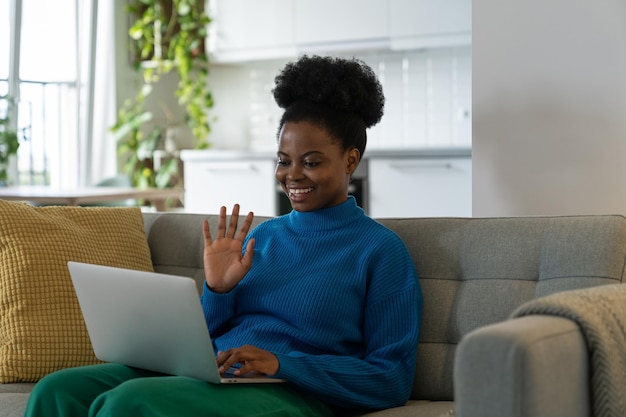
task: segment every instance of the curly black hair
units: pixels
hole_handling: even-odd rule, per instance
[[[285,110],[279,124],[278,131],[279,133],[286,122],[310,121],[326,129],[334,139],[338,141],[344,149],[357,148],[362,156],[366,145],[366,129],[378,123],[382,117],[385,99],[381,85],[372,69],[362,61],[354,58],[325,57],[304,55],[294,62],[288,63],[276,77],[273,92],[276,103]]]

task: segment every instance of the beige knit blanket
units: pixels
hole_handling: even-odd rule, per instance
[[[578,324],[585,340],[590,354],[591,368],[592,410],[594,417],[626,417],[625,401],[623,397],[626,393],[626,284],[613,284],[556,293],[527,302],[513,312],[512,317],[541,314],[558,316],[570,319]]]

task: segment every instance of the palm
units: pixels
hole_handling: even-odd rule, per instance
[[[215,292],[227,292],[234,288],[250,269],[253,255],[254,240],[250,239],[244,255],[242,255],[243,243],[250,227],[254,215],[250,212],[237,232],[239,206],[235,204],[228,227],[226,227],[226,207],[221,208],[216,239],[212,239],[207,220],[203,224],[203,229],[205,241],[204,254],[204,268],[207,285]]]
[[[247,271],[242,264],[242,243],[233,239],[223,238],[215,240],[211,246],[205,247],[204,254],[204,263],[207,282],[217,282],[221,281],[228,286],[234,286],[244,276]]]

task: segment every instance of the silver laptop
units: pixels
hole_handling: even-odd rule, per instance
[[[120,363],[167,374],[192,377],[214,383],[268,383],[285,382],[281,379],[268,377],[223,375],[219,373],[210,337],[194,280],[186,277],[139,271],[68,261],[68,266],[84,319],[96,357],[102,361]]]

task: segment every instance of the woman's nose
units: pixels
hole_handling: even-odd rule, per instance
[[[303,174],[302,173],[302,169],[300,164],[292,164],[287,168],[287,172],[286,175],[287,179],[296,180],[302,178]]]

